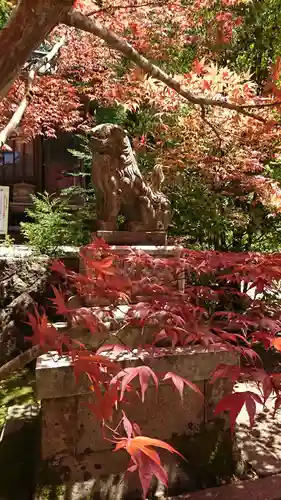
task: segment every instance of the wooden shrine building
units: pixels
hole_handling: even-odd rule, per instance
[[[59,133],[57,139],[48,139],[38,136],[31,142],[27,143],[22,142],[19,138],[12,139],[7,143],[11,147],[11,151],[0,151],[0,186],[10,186],[9,209],[9,226],[8,233],[15,237],[19,232],[19,222],[26,219],[25,210],[33,205],[29,193],[46,192],[59,195],[62,189],[70,187],[75,183],[81,183],[80,177],[75,177],[64,175],[70,172],[77,172],[82,168],[81,161],[72,155],[68,150],[77,148],[76,140],[74,135],[69,133]]]

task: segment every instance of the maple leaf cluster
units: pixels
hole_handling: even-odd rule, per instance
[[[160,447],[174,453],[174,449],[167,444],[156,439],[143,436],[137,424],[129,420],[126,410],[135,392],[145,405],[147,387],[153,383],[156,392],[160,384],[170,381],[178,392],[181,401],[184,396],[184,388],[189,387],[202,397],[199,388],[190,381],[173,372],[159,373],[153,371],[146,360],[152,357],[197,345],[209,350],[224,349],[246,359],[243,367],[219,365],[210,378],[212,384],[219,378],[227,378],[234,383],[242,376],[255,381],[260,392],[245,391],[226,395],[216,406],[215,415],[229,410],[232,431],[238,415],[245,404],[252,425],[254,420],[256,404],[265,404],[271,394],[276,399],[275,412],[281,406],[280,375],[266,373],[255,350],[257,344],[262,343],[266,349],[281,349],[281,343],[278,334],[281,329],[279,286],[281,279],[281,254],[221,253],[179,249],[179,256],[172,258],[156,258],[145,253],[128,248],[120,255],[113,252],[103,240],[95,240],[81,251],[84,272],[78,273],[67,270],[62,262],[56,261],[52,264],[52,270],[60,274],[69,284],[69,295],[75,293],[83,297],[100,299],[89,307],[68,305],[68,297],[55,287],[53,302],[58,314],[63,315],[70,324],[78,318],[81,325],[95,337],[109,318],[114,319],[117,310],[123,311],[118,321],[114,335],[109,332],[98,347],[87,348],[82,342],[60,334],[47,320],[45,313],[28,314],[34,334],[29,340],[47,350],[56,350],[60,355],[68,353],[72,361],[74,374],[77,381],[87,374],[94,398],[86,403],[95,418],[99,420],[106,435],[111,432],[110,440],[116,444],[116,450],[125,449],[132,459],[128,471],[138,471],[145,496],[153,474],[167,486],[167,474],[154,447]],[[121,335],[125,328],[139,330],[136,349],[132,350]],[[127,367],[119,361],[126,352],[133,354],[135,362]],[[121,419],[116,428],[112,429],[111,421],[115,421],[121,411]],[[181,279],[182,289],[178,290],[177,279]],[[150,331],[150,340],[144,333],[148,327]]]
[[[78,95],[74,87],[68,82],[58,76],[42,76],[36,78],[33,88],[32,104],[27,108],[20,127],[16,132],[20,134],[21,138],[29,141],[33,138],[38,135],[44,134],[49,137],[56,137],[56,133],[58,129],[66,131],[73,130],[75,125],[80,121],[80,113],[81,103]],[[6,98],[0,102],[1,122],[6,125],[12,116],[24,95],[25,87],[21,80],[17,80]]]

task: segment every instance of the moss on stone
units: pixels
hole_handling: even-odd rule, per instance
[[[35,392],[35,376],[30,370],[26,369],[16,374],[0,383],[0,429],[2,429],[4,424],[8,408],[10,406],[17,404],[32,404],[36,403]]]

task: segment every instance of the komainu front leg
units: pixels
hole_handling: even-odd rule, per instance
[[[121,206],[120,196],[117,190],[117,186],[115,178],[111,178],[106,187],[106,196],[103,197],[103,201],[100,213],[99,221],[98,223],[99,229],[111,231],[117,230],[117,218],[120,212],[120,204]]]

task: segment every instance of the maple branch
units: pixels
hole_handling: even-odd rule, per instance
[[[14,10],[6,25],[0,31],[0,100],[5,97],[21,69],[32,53],[62,19],[68,11],[72,8],[73,0],[35,0],[20,0],[19,4]]]
[[[9,122],[6,126],[0,133],[0,149],[4,147],[6,142],[9,137],[19,124],[22,118],[27,106],[31,99],[31,91],[35,75],[35,71],[32,69],[28,74],[26,89],[26,92]]]
[[[56,55],[65,42],[64,36],[60,41],[55,44],[51,51],[34,64],[30,70],[27,76],[26,91],[24,96],[20,102],[12,117],[9,122],[6,126],[0,133],[0,150],[5,144],[8,139],[14,130],[17,128],[32,97],[32,88],[35,76],[39,69],[44,66],[52,60]]]
[[[98,21],[91,19],[80,12],[76,11],[71,11],[64,16],[63,20],[64,24],[68,25],[93,34],[103,40],[113,49],[121,53],[139,67],[145,71],[145,73],[158,80],[177,92],[181,96],[192,104],[201,106],[214,106],[232,110],[255,119],[266,124],[267,120],[263,117],[245,109],[240,105],[217,99],[204,98],[195,95],[187,89],[182,87],[180,83],[157,66],[152,63],[135,49],[124,39],[109,29],[101,25]]]
[[[44,352],[40,345],[35,345],[11,360],[0,367],[0,381],[5,379],[9,376],[15,371],[23,368],[38,357]]]

